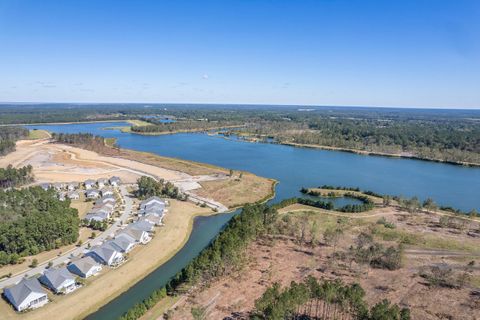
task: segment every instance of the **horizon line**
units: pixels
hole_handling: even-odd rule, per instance
[[[383,106],[361,105],[343,105],[299,104],[277,104],[255,103],[226,103],[180,102],[53,102],[49,101],[45,102],[27,102],[17,101],[13,102],[5,101],[0,101],[0,105],[6,105],[10,104],[13,105],[23,104],[34,105],[49,104],[94,105],[120,104],[129,105],[163,105],[161,104],[170,105],[214,105],[219,106],[223,105],[232,106],[243,106],[241,105],[249,106],[296,107],[309,107],[326,108],[330,107],[339,108],[371,108],[394,109],[417,109],[440,110],[480,110],[480,107],[444,107],[434,106],[430,107],[426,106]]]

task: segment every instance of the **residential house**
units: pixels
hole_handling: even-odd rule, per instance
[[[50,268],[46,270],[43,275],[39,278],[40,282],[49,288],[57,294],[67,294],[73,291],[77,288],[74,275],[70,273],[66,267],[62,267],[58,268]]]
[[[41,186],[40,187],[44,190],[47,191],[50,187],[51,189],[51,184],[49,183],[43,183],[39,185]]]
[[[91,256],[94,260],[100,263],[110,266],[116,266],[120,264],[124,261],[124,257],[121,251],[111,246],[106,243],[92,248],[87,254],[87,256]]]
[[[77,200],[81,197],[80,196],[78,191],[70,191],[69,193],[68,191],[67,197],[72,200]]]
[[[158,226],[163,225],[163,215],[151,214],[147,214],[143,216],[142,216],[137,220],[140,221],[146,221],[153,225]]]
[[[109,180],[111,186],[118,187],[121,183],[121,179],[119,177],[115,176],[113,178],[112,176]]]
[[[91,276],[93,276],[97,274],[102,270],[102,266],[98,263],[91,257],[90,256],[86,256],[82,258],[81,258],[70,263],[67,267],[70,272],[83,278],[87,278]]]
[[[88,190],[96,187],[96,181],[94,180],[89,179],[84,182],[85,189],[87,189]]]
[[[156,196],[153,196],[141,202],[140,207],[142,209],[144,209],[154,204],[164,205],[162,206],[165,207],[165,201],[160,198]]]
[[[100,178],[97,180],[97,184],[99,188],[101,188],[105,187],[105,186],[108,182],[108,180],[104,178]]]
[[[105,203],[109,202],[115,204],[116,202],[115,198],[112,196],[103,196],[103,197],[99,199],[95,202],[96,204],[99,203]]]
[[[47,303],[48,303],[48,298],[47,293],[42,287],[39,282],[36,278],[32,278],[28,279],[24,278],[20,282],[13,286],[8,288],[4,288],[4,295],[7,300],[13,305],[16,310],[20,312],[29,309],[33,309],[41,307]]]
[[[137,244],[134,238],[133,238],[126,234],[120,234],[113,239],[105,242],[108,246],[109,245],[123,253],[127,253],[131,251]]]
[[[66,199],[65,194],[66,193],[62,192],[58,194],[58,199],[61,201],[65,201]]]
[[[53,184],[53,188],[57,191],[62,191],[64,189],[65,185],[64,183],[58,182],[60,183],[55,183]]]
[[[102,197],[111,196],[113,197],[114,193],[112,189],[108,188],[105,188],[101,190],[101,193]]]
[[[100,192],[98,190],[94,189],[90,189],[86,191],[86,197],[90,199],[95,199],[99,197],[100,196]]]
[[[138,243],[144,244],[148,243],[151,239],[150,235],[145,231],[133,228],[127,228],[118,231],[116,237],[119,237],[123,235],[127,235],[129,237],[133,239]]]
[[[129,228],[139,230],[147,232],[153,232],[154,228],[154,225],[146,221],[138,220],[137,221],[130,224],[126,227]]]
[[[77,182],[71,182],[67,184],[67,190],[69,191],[73,191],[79,188],[79,183]]]

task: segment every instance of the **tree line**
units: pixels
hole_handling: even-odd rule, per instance
[[[6,126],[0,126],[0,156],[2,156],[14,151],[15,151],[15,142],[20,139],[27,137],[29,133],[28,129],[22,127]]]
[[[31,165],[29,165],[16,169],[12,165],[8,165],[7,168],[0,168],[0,189],[16,187],[33,182],[34,178],[33,173],[33,169]]]
[[[156,121],[152,119],[146,119],[153,124],[152,125],[140,126],[132,126],[131,131],[138,133],[165,133],[196,131],[206,131],[214,129],[218,129],[224,127],[239,126],[243,125],[238,122],[230,121],[203,121],[187,120],[179,121],[168,123],[164,123]]]
[[[153,196],[166,197],[182,200],[186,200],[186,195],[182,194],[179,190],[173,183],[169,182],[165,182],[164,178],[157,181],[150,177],[143,176],[137,179],[138,188],[135,192],[136,197],[141,199],[145,199]]]
[[[54,190],[50,189],[46,191],[39,187],[30,187],[19,190],[13,189],[6,191],[0,189],[0,265],[17,263],[22,257],[39,253],[73,243],[77,240],[79,232],[79,224],[78,211],[70,206],[70,200],[59,201]]]
[[[319,319],[325,320],[330,319],[389,320],[406,320],[410,319],[410,312],[408,308],[401,308],[385,299],[375,305],[370,310],[365,300],[365,292],[360,285],[355,283],[348,285],[339,280],[327,280],[321,279],[320,281],[310,275],[301,283],[293,282],[287,287],[282,290],[278,282],[269,287],[260,298],[255,301],[255,311],[250,318],[255,320],[266,319],[270,320]]]

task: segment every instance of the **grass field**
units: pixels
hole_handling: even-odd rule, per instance
[[[32,140],[45,139],[51,138],[51,134],[48,131],[39,129],[32,129],[34,130],[29,130],[29,134],[28,138]]]

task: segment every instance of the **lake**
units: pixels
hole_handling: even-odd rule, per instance
[[[425,161],[374,156],[366,156],[343,152],[291,147],[275,144],[246,142],[236,139],[232,140],[200,133],[190,133],[156,136],[144,136],[120,132],[116,130],[105,130],[101,128],[130,125],[126,123],[100,123],[27,126],[31,129],[44,129],[53,132],[73,133],[86,132],[110,138],[117,138],[117,143],[124,148],[155,153],[160,155],[207,163],[235,170],[243,170],[278,180],[275,198],[270,202],[277,202],[283,199],[301,195],[299,191],[301,187],[313,187],[326,184],[359,188],[385,194],[409,196],[417,196],[421,199],[433,198],[437,203],[468,211],[473,208],[480,209],[480,168],[472,168]],[[136,303],[148,297],[152,291],[163,286],[207,245],[220,231],[235,213],[228,213],[209,217],[200,217],[195,219],[192,234],[184,247],[171,259],[128,290],[87,318],[91,320],[116,319]],[[343,198],[337,200],[336,206],[340,206],[351,201]]]

